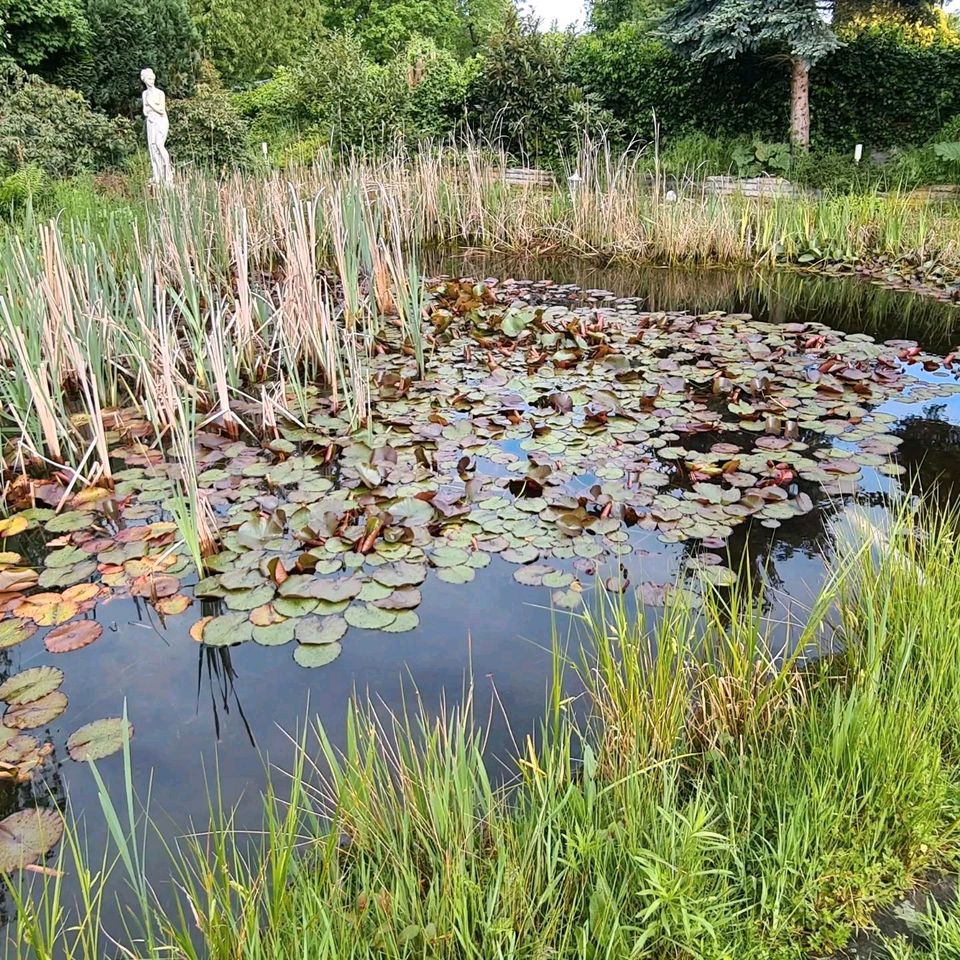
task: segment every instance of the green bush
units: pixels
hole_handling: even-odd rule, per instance
[[[614,117],[591,92],[579,83],[573,57],[577,42],[572,34],[543,34],[533,24],[513,16],[479,56],[477,69],[468,89],[468,117],[472,128],[500,141],[517,158],[544,159],[555,157],[570,148],[579,132],[585,128],[608,128],[615,124]]]
[[[82,0],[5,0],[0,6],[0,47],[21,68],[49,79],[56,75],[71,59],[80,56],[86,51],[89,41],[89,29]]]
[[[624,124],[631,136],[652,137],[654,113],[667,138],[693,131],[728,137],[751,135],[770,142],[785,141],[788,126],[789,80],[781,60],[772,56],[745,56],[732,61],[693,63],[670,51],[640,24],[626,24],[613,31],[582,37],[571,54],[573,72],[583,87]],[[852,152],[855,142],[874,148],[924,143],[948,118],[960,112],[960,37],[943,24],[922,26],[886,21],[856,21],[842,28],[843,46],[818,64],[811,73],[812,136],[814,144],[829,150]]]
[[[398,119],[402,114],[406,88],[401,72],[395,64],[384,65],[376,64],[366,56],[358,40],[348,35],[338,35],[319,44],[307,59],[294,66],[290,72],[289,98],[286,103],[288,123],[305,127],[322,136],[335,148],[365,147],[374,148],[389,140],[398,126]]]
[[[87,0],[87,12],[91,34],[91,50],[86,64],[77,69],[78,81],[93,106],[105,112],[133,116],[140,113],[141,69],[148,66],[155,71],[159,85],[170,98],[190,97],[194,92],[199,64],[197,51],[198,39],[183,0]]]
[[[398,57],[397,63],[405,75],[407,91],[404,104],[404,126],[407,136],[414,139],[437,138],[449,135],[463,118],[469,86],[476,73],[477,60],[460,62],[450,53],[437,47],[433,41],[416,37]]]
[[[10,175],[0,178],[0,216],[15,213],[33,201],[35,197],[41,197],[49,191],[50,187],[49,180],[41,168],[33,164],[28,164]]]
[[[252,156],[249,126],[211,68],[208,64],[203,81],[199,84],[195,97],[169,102],[170,128],[170,146],[178,161],[195,163],[209,168],[228,168],[248,165]]]
[[[238,112],[249,121],[253,139],[267,142],[288,157],[312,158],[321,147],[377,149],[402,137],[415,140],[449,135],[463,118],[467,88],[475,66],[474,61],[461,62],[429,40],[416,38],[396,57],[385,64],[374,63],[355,38],[339,35],[319,43],[310,56],[289,68],[278,70],[271,80],[232,96]]]
[[[132,131],[129,122],[105,116],[92,110],[79,93],[55,86],[13,67],[0,68],[0,174],[9,175],[32,165],[52,176],[70,176],[80,172],[93,170],[120,161],[132,149]]]

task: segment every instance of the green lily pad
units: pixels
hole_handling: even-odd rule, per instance
[[[264,626],[254,626],[252,630],[252,637],[255,642],[264,646],[277,646],[286,644],[294,639],[295,629],[294,620],[286,620]]]
[[[384,586],[394,587],[417,586],[426,579],[427,571],[425,565],[403,561],[398,562],[375,569],[371,574],[372,579]]]
[[[398,612],[393,622],[380,628],[383,632],[392,633],[408,632],[417,628],[420,622],[419,616],[413,610],[403,610]]]
[[[462,566],[443,568],[437,571],[438,579],[449,584],[463,584],[468,583],[474,580],[476,573],[475,568],[463,564]]]
[[[80,761],[98,760],[117,752],[133,735],[133,726],[122,718],[106,718],[89,723],[81,727],[69,736],[66,743],[67,749],[72,759]]]
[[[58,668],[50,666],[40,666],[30,668],[8,678],[0,686],[0,699],[9,704],[24,704],[37,700],[60,687],[64,676],[63,671]]]
[[[44,558],[45,565],[49,568],[60,568],[73,566],[80,562],[90,560],[89,555],[78,547],[68,546],[51,552]]]
[[[705,582],[714,586],[721,587],[729,587],[734,585],[737,579],[736,574],[732,570],[725,566],[719,565],[706,565],[697,567],[700,578]]]
[[[0,872],[9,873],[35,863],[55,846],[63,834],[64,824],[62,817],[56,810],[48,808],[28,808],[16,812],[0,821]]]
[[[350,625],[360,629],[378,630],[393,622],[396,618],[397,614],[393,612],[381,609],[370,604],[351,606],[345,613],[345,619]]]
[[[238,590],[228,590],[223,597],[224,604],[228,609],[236,611],[249,611],[268,603],[273,599],[275,592],[273,585],[260,583],[261,585],[252,589]]]
[[[318,601],[314,599],[295,597],[278,597],[273,600],[272,605],[278,614],[287,618],[295,618],[302,617],[314,612],[318,606]]]
[[[538,559],[540,555],[540,550],[534,546],[526,545],[527,546],[516,547],[505,550],[500,553],[501,558],[511,563],[518,564],[525,564],[530,563]]]
[[[331,644],[341,640],[346,633],[348,628],[346,620],[338,616],[316,617],[311,616],[297,621],[295,632],[295,637],[300,644],[315,645]]]
[[[227,646],[247,641],[252,638],[253,625],[249,620],[246,612],[234,612],[215,617],[206,624],[203,630],[203,643],[209,646]]]
[[[91,528],[95,523],[95,515],[87,511],[68,511],[60,514],[47,521],[44,526],[46,531],[52,533],[61,533],[74,532]]]
[[[356,598],[365,602],[374,602],[390,597],[393,593],[395,589],[379,583],[373,580],[370,580],[365,582],[363,587]]]
[[[445,568],[458,566],[466,563],[469,559],[469,555],[467,551],[456,547],[439,547],[431,552],[430,559],[434,566],[440,568]]]
[[[15,646],[27,640],[36,633],[37,625],[30,621],[17,618],[13,618],[6,620],[0,621],[0,649],[7,649]]]
[[[559,609],[564,610],[576,610],[582,605],[582,593],[575,590],[557,590],[552,593],[551,597],[553,605]]]
[[[294,651],[294,659],[300,666],[308,668],[322,667],[330,663],[340,655],[342,647],[339,642],[324,644],[312,644],[302,645],[298,644]]]
[[[538,586],[543,584],[545,576],[557,572],[554,568],[546,565],[536,564],[532,564],[521,567],[514,572],[513,579],[520,584],[531,586]]]

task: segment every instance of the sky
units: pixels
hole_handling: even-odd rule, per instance
[[[582,24],[584,19],[584,0],[521,0],[522,6],[543,21],[544,26],[549,26],[555,19],[561,28],[573,23]],[[944,5],[947,10],[960,12],[960,0],[948,0]]]
[[[584,0],[521,0],[522,7],[536,16],[548,27],[555,19],[561,28],[573,23],[578,23],[582,25],[584,18]]]

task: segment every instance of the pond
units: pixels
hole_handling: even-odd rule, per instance
[[[957,308],[858,280],[750,271],[631,269],[541,258],[524,262],[468,253],[428,261],[431,276],[551,278],[550,282],[485,287],[450,281],[437,292],[437,354],[428,358],[427,386],[381,377],[373,412],[392,454],[372,434],[336,449],[293,432],[267,454],[244,441],[205,433],[197,459],[213,508],[226,517],[225,551],[200,585],[157,506],[166,497],[163,469],[131,431],[118,455],[116,500],[80,499],[54,520],[43,504],[24,513],[29,529],[9,528],[1,548],[41,572],[40,598],[6,600],[0,681],[34,671],[7,687],[7,724],[17,737],[22,781],[2,784],[0,818],[29,806],[69,803],[74,816],[84,816],[91,850],[105,840],[93,777],[75,757],[100,750],[116,730],[71,735],[85,724],[129,712],[136,783],[144,792],[152,775],[151,814],[169,838],[205,825],[214,782],[240,828],[257,828],[266,763],[289,767],[298,729],[318,718],[336,743],[342,736],[347,698],[365,692],[397,711],[415,688],[430,707],[459,694],[470,674],[495,719],[491,755],[505,758],[542,717],[554,637],[576,636],[575,613],[601,578],[614,592],[627,584],[653,612],[674,586],[692,592],[750,576],[776,620],[806,609],[822,580],[833,520],[855,495],[878,512],[906,476],[949,497],[949,482],[960,463],[960,399],[954,368],[937,360],[952,350]],[[318,395],[310,399],[313,431],[336,437],[336,419]],[[119,797],[124,779],[120,756],[98,762],[107,785]],[[159,892],[167,882],[157,841],[151,844]],[[376,520],[380,501],[391,503],[388,522]]]

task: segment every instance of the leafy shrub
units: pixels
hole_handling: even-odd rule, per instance
[[[398,57],[397,64],[403,72],[407,89],[404,105],[404,125],[406,134],[413,139],[442,137],[452,132],[464,115],[468,88],[476,72],[477,61],[473,60],[462,63],[447,51],[439,48],[430,40],[415,38]]]
[[[309,123],[309,118],[302,112],[300,99],[296,89],[296,79],[291,68],[281,67],[275,73],[273,77],[248,89],[232,95],[234,104],[240,115],[249,122],[252,137],[257,140],[287,139],[287,135],[298,131]]]
[[[170,124],[170,148],[177,161],[196,163],[205,167],[224,168],[243,166],[251,160],[251,147],[248,125],[220,81],[211,65],[205,65],[204,77],[194,97],[170,102],[169,108]]]
[[[92,110],[79,93],[54,86],[36,77],[32,77],[17,68],[9,66],[0,70],[0,173],[10,174],[32,164],[52,176],[69,176],[79,172],[93,170],[118,161],[132,148],[132,131],[129,122],[107,117]]]
[[[894,166],[881,166],[865,155],[859,164],[855,162],[852,150],[842,151],[816,149],[806,153],[802,151],[794,154],[789,175],[790,179],[801,186],[837,193],[851,193],[862,192],[885,186],[889,181],[893,186],[898,182]]]
[[[287,156],[312,158],[321,145],[342,149],[357,147],[375,149],[403,137],[415,139],[448,135],[462,117],[472,65],[462,63],[430,41],[418,37],[386,65],[373,62],[355,38],[339,35],[320,43],[310,56],[288,69],[279,69],[271,80],[233,96],[238,111],[250,121],[253,137],[281,147]],[[299,146],[290,142],[303,138]]]
[[[396,66],[376,64],[366,56],[358,40],[348,35],[338,35],[317,46],[310,56],[291,69],[287,118],[289,123],[302,125],[325,136],[331,145],[340,149],[356,146],[374,147],[385,142],[396,128],[406,92],[402,76]]]
[[[502,32],[492,37],[488,46],[480,55],[476,73],[468,89],[468,117],[474,129],[497,137],[512,154],[518,157],[548,158],[557,156],[572,144],[579,130],[585,127],[605,127],[614,124],[613,115],[604,109],[597,99],[577,82],[572,57],[576,42],[572,34],[545,34],[538,31],[535,24],[512,15]]]
[[[739,146],[732,152],[732,159],[739,177],[753,177],[766,174],[780,176],[786,175],[791,169],[791,149],[789,144],[781,142],[769,143],[760,141],[744,146]]]
[[[6,43],[2,45],[7,55],[21,68],[48,78],[53,77],[70,59],[82,55],[88,47],[89,29],[82,0],[5,0],[0,9],[0,39],[6,34]]]
[[[159,85],[170,98],[190,97],[194,92],[199,64],[197,50],[198,38],[188,14],[184,0],[87,0],[87,12],[91,34],[91,51],[83,72],[81,84],[93,107],[109,113],[139,116],[140,72],[147,65],[155,71]]]

